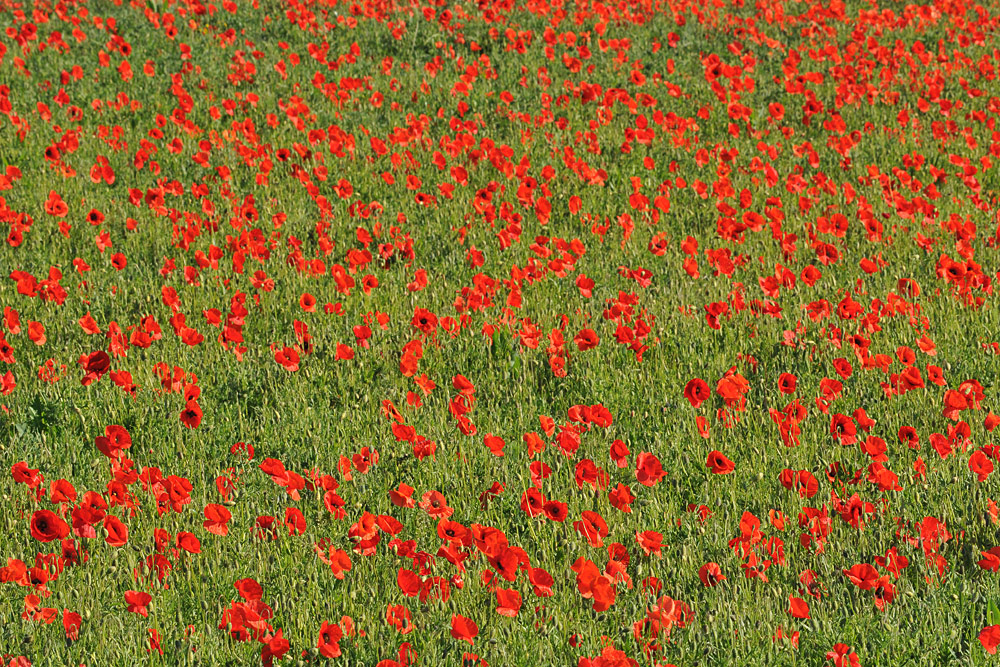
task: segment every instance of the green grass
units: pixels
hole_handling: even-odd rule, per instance
[[[39,606],[57,611],[52,624],[21,618],[31,588],[0,577],[0,657],[24,656],[36,665],[243,664],[260,660],[261,641],[237,642],[219,624],[243,577],[260,582],[272,627],[291,643],[284,664],[322,661],[315,648],[322,623],[351,617],[358,633],[341,640],[341,664],[376,665],[408,642],[423,665],[461,665],[467,651],[494,665],[575,665],[610,641],[641,665],[820,665],[838,642],[852,647],[863,665],[991,665],[979,632],[1000,622],[998,576],[976,564],[1000,539],[987,507],[997,495],[995,473],[980,483],[968,467],[972,453],[993,443],[984,421],[997,405],[997,249],[996,10],[942,2],[920,7],[850,3],[621,3],[291,4],[267,1],[197,14],[186,2],[45,4],[0,9],[0,112],[2,233],[23,232],[0,246],[0,307],[18,311],[21,332],[0,324],[14,360],[0,356],[17,385],[0,397],[0,463],[40,470],[42,498],[6,473],[0,479],[0,563],[60,554],[59,542],[36,541],[28,525],[39,508],[71,514],[46,496],[54,479],[107,496],[112,469],[93,441],[115,423],[129,430],[134,467],[190,480],[191,503],[163,514],[141,480],[128,483],[136,508],[110,507],[129,529],[127,546],[74,537],[89,558],[50,581]],[[389,492],[401,484],[445,494],[456,522],[494,527],[555,579],[552,597],[536,597],[526,571],[504,585],[523,594],[516,617],[503,617],[481,575],[492,566],[472,543],[462,571],[438,554],[425,574],[454,579],[447,602],[406,597],[395,580],[414,561],[395,554],[385,533],[372,556],[355,554],[348,530],[365,513],[394,516],[417,551],[438,553],[437,519],[390,503]],[[830,417],[865,408],[903,490],[884,492],[866,479],[871,460],[858,445],[843,448],[829,435]],[[585,557],[604,571],[612,542],[626,545],[630,558],[612,606],[598,613],[579,591],[573,564]],[[646,656],[632,629],[657,599],[642,591],[647,576],[692,613]],[[909,561],[884,612],[842,573],[894,548]],[[336,520],[314,489],[294,500],[258,466],[267,457],[308,478],[310,470],[337,478],[347,518]],[[973,378],[986,397],[958,417],[969,424],[971,441],[943,460],[928,441],[956,424],[942,414],[944,394]],[[767,581],[743,577],[744,559],[729,546],[747,511],[761,520],[760,560],[771,537],[784,541],[784,559],[766,569]],[[610,426],[585,429],[572,459],[544,434],[541,415],[564,427],[572,406],[601,404],[614,416]],[[728,240],[719,234],[722,201],[738,211],[744,188],[761,216],[778,198],[784,221]],[[202,553],[165,552],[172,567],[163,582],[133,574],[154,551],[156,530],[194,532]],[[154,367],[159,362],[197,376],[203,420],[194,430],[180,423],[184,392],[163,392]],[[569,507],[565,523],[530,517],[519,506],[538,459],[552,468],[540,490]],[[587,458],[637,496],[628,515],[575,479],[576,465]],[[617,340],[609,309],[623,298],[650,329],[641,358]],[[725,427],[715,384],[732,368],[750,383],[737,424]],[[111,353],[111,371],[131,373],[134,396],[104,377],[84,387],[79,358],[98,349]],[[226,346],[202,312],[218,308],[224,326],[237,294],[245,297],[242,352]],[[899,346],[912,347],[927,387],[888,398],[881,385],[903,370]],[[267,541],[253,537],[258,516],[284,517],[289,506],[303,511],[307,531]],[[808,409],[797,447],[785,448],[768,409],[782,409],[795,397]],[[340,293],[330,270],[360,248],[359,227],[375,238],[350,294]],[[205,505],[223,503],[215,478],[235,473],[227,537],[203,529]],[[64,303],[22,295],[12,272],[48,279],[51,266],[61,271]],[[107,332],[114,322],[128,337],[146,315],[155,318],[163,338],[116,354]],[[449,408],[459,373],[474,383],[473,435],[462,435]],[[821,553],[801,546],[800,511],[828,507],[829,533]],[[937,270],[942,253],[980,275],[971,306]],[[386,400],[437,449],[420,461],[383,413]],[[294,373],[275,362],[274,350],[297,345],[294,321],[306,323],[312,346]],[[399,367],[404,345],[423,340],[419,370],[437,385],[428,396]],[[174,331],[163,287],[175,288],[186,323],[205,337],[190,347]],[[784,468],[814,473],[820,493],[804,500],[777,481]],[[572,525],[589,509],[607,520],[605,548],[593,547]],[[323,539],[349,554],[353,567],[339,581],[313,549]],[[887,372],[865,366],[847,338],[860,333],[892,361]],[[638,484],[634,469],[640,452],[655,453],[667,475],[653,488]],[[428,336],[410,324],[418,307],[455,320],[458,328]],[[833,508],[856,493],[875,508],[859,531]],[[485,308],[460,312],[454,303],[482,283],[480,273],[496,282]],[[927,516],[945,523],[951,538],[937,547],[911,538]],[[348,479],[340,465],[366,446],[380,453],[377,465]],[[342,157],[309,131],[335,126],[354,138]],[[387,605],[407,606],[416,630],[404,636],[384,621]],[[799,279],[769,299],[759,281],[787,266]],[[825,108],[806,123],[795,77],[814,72],[803,85]],[[733,275],[715,275],[705,251],[726,248],[737,262]],[[634,535],[647,529],[663,534],[663,558],[645,556]],[[824,377],[843,381],[842,393],[823,414],[816,402]],[[547,349],[560,327],[565,341],[565,376],[553,372]],[[844,238],[817,232],[818,218],[840,213],[850,221]],[[694,377],[707,380],[713,395],[697,410],[683,396]],[[456,613],[480,628],[472,647],[450,635]],[[159,211],[128,198],[178,183]],[[917,280],[921,294],[891,315],[903,277]],[[713,475],[704,462],[715,449],[736,463],[732,475]],[[148,619],[127,611],[128,590],[150,592]],[[60,150],[64,174],[45,155],[71,129],[79,147]],[[259,230],[258,249],[238,266],[239,234]],[[552,205],[547,221],[518,189],[526,182]],[[866,207],[884,226],[883,238],[869,241],[859,215]],[[711,54],[721,59],[722,101],[704,75]],[[824,587],[818,599],[799,591],[802,571],[813,570]],[[113,186],[88,177],[100,154],[116,172]],[[859,141],[844,162],[834,112]],[[684,271],[686,237],[698,240],[698,279]],[[856,319],[840,319],[835,307],[848,292],[864,309]],[[572,339],[584,327],[596,330],[600,345],[581,353]],[[812,240],[836,245],[840,261],[821,266]],[[727,580],[705,588],[697,570],[717,562]],[[810,321],[806,305],[825,298],[834,312],[823,322]],[[616,438],[629,447],[628,466],[619,469],[607,453]],[[63,609],[83,616],[76,641],[62,629]],[[482,440],[488,432],[506,440],[505,457],[492,456]],[[706,323],[706,306],[728,302],[718,330]],[[346,94],[338,105],[315,84],[319,74]],[[68,205],[65,219],[44,210],[52,190]],[[546,451],[532,458],[522,437],[543,433]],[[306,109],[301,128],[284,112],[295,95]],[[904,424],[917,429],[919,452],[896,439]],[[807,600],[810,619],[789,614],[789,595]],[[750,110],[731,134],[727,101]],[[356,342],[352,328],[367,322],[373,331],[367,349]],[[799,378],[794,396],[778,393],[783,371]],[[670,212],[650,215],[668,179]],[[241,62],[255,63],[251,80],[227,79]],[[518,338],[530,323],[541,331],[536,350]],[[296,267],[295,245],[304,261],[322,261],[318,276]],[[38,369],[51,358],[62,379],[43,382]],[[588,183],[578,162],[607,173],[603,183]],[[496,481],[506,488],[484,508],[478,497]],[[836,375],[832,360],[843,357],[855,370],[847,380]],[[754,313],[754,300],[779,305],[780,317]],[[453,14],[449,28],[423,17],[430,9]],[[887,265],[869,276],[858,263],[878,255]],[[233,226],[251,196],[258,218]],[[927,364],[941,366],[947,386],[928,382]],[[148,653],[150,628],[161,632],[163,653]],[[102,332],[89,336],[78,321],[89,312]],[[253,286],[258,269],[275,281],[271,292]],[[800,279],[810,263],[823,273],[813,287]],[[647,288],[626,276],[641,267],[652,272]],[[589,299],[575,285],[581,273],[596,283]],[[316,16],[312,29],[294,24],[287,13]],[[417,269],[428,272],[425,290],[409,290]],[[649,146],[630,138],[647,126],[656,130]],[[210,215],[192,188],[203,185],[215,210]],[[30,321],[44,325],[43,345],[29,338]],[[636,178],[650,211],[632,206]],[[336,360],[338,342],[355,348],[353,360]],[[254,459],[230,451],[236,441],[254,446]],[[69,47],[38,49],[57,31]],[[419,137],[402,144],[390,140],[419,125]],[[109,108],[122,92],[140,108]],[[925,334],[937,345],[930,357],[915,342]],[[30,23],[39,36],[22,47],[17,41]],[[964,164],[975,165],[977,184],[961,180]],[[662,257],[648,248],[660,233],[667,239]],[[303,292],[316,297],[315,313],[298,305]],[[784,121],[768,118],[774,102],[785,105]],[[106,216],[98,228],[85,220],[91,208]],[[466,168],[468,184],[453,181],[451,167]],[[389,154],[377,155],[368,136],[385,141]],[[708,440],[698,435],[697,415],[711,425]],[[471,247],[483,252],[481,267],[466,261]],[[356,205],[376,203],[377,212],[363,219]],[[430,207],[414,201],[418,191],[438,198]],[[773,511],[787,517],[783,531],[768,521]],[[801,322],[800,345],[782,344]],[[134,71],[128,83],[117,72],[123,59]],[[336,192],[342,177],[353,187],[347,199]],[[376,311],[390,317],[385,330],[370,319]],[[712,512],[704,522],[688,507],[702,505]],[[206,141],[208,168],[193,160]],[[184,280],[187,267],[198,267],[197,285]],[[368,294],[360,284],[367,274],[379,282]],[[117,150],[102,137],[119,131]],[[437,186],[456,183],[450,200]]]

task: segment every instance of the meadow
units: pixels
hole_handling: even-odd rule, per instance
[[[264,665],[682,667],[765,665],[856,667],[996,664],[1000,633],[999,431],[1000,282],[1000,7],[997,3],[812,0],[221,0],[1,0],[0,30],[0,665]]]

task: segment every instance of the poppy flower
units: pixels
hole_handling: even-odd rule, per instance
[[[283,629],[279,628],[276,634],[272,635],[264,644],[261,654],[263,665],[272,665],[274,659],[281,660],[290,649],[290,643],[287,639],[283,637]]]
[[[259,583],[254,578],[244,578],[234,582],[234,586],[242,600],[249,601],[261,600],[263,595],[263,589]]]
[[[993,548],[985,551],[981,551],[983,558],[976,563],[983,569],[992,572],[996,572],[1000,571],[1000,547],[993,547]]]
[[[388,493],[390,501],[396,506],[406,508],[413,508],[416,506],[413,498],[414,488],[404,483],[400,483],[397,489],[391,489]]]
[[[49,194],[47,199],[44,204],[44,208],[46,213],[54,217],[59,218],[65,217],[68,212],[68,207],[59,194],[52,190]]]
[[[582,519],[573,523],[573,525],[577,532],[584,536],[590,546],[597,548],[603,547],[603,538],[607,536],[609,531],[608,525],[598,513],[586,509],[582,514]]]
[[[791,394],[795,393],[797,384],[797,379],[795,375],[788,373],[783,373],[779,376],[778,383],[779,391],[783,394]]]
[[[38,346],[43,346],[47,340],[44,325],[40,322],[32,321],[28,320],[28,331],[29,339]]]
[[[546,501],[543,494],[535,487],[529,487],[522,495],[520,506],[523,511],[528,514],[530,518],[544,513],[544,508]]]
[[[503,439],[488,432],[484,437],[484,443],[491,453],[493,455],[499,457],[504,456],[504,448],[506,444]]]
[[[1000,415],[997,415],[991,412],[987,416],[984,421],[984,427],[987,432],[992,433],[1000,423]]]
[[[577,346],[579,351],[583,352],[594,348],[598,346],[600,339],[596,332],[592,329],[586,328],[577,333],[573,340]]]
[[[810,612],[809,607],[805,600],[794,596],[789,596],[790,605],[789,612],[793,617],[801,619],[810,619]]]
[[[836,643],[833,647],[826,655],[826,659],[833,662],[833,667],[861,667],[859,658],[851,646],[841,643]]]
[[[467,641],[470,645],[474,645],[474,638],[478,635],[479,631],[478,625],[469,618],[456,614],[452,616],[450,635],[454,638],[463,641]]]
[[[437,534],[439,538],[449,543],[456,542],[460,544],[464,542],[468,532],[464,525],[458,522],[447,519],[443,519],[438,523],[437,530]]]
[[[908,445],[912,449],[919,449],[919,437],[914,427],[906,425],[903,425],[898,431],[897,435],[900,442]]]
[[[709,454],[705,465],[715,474],[728,474],[733,472],[735,468],[735,464],[723,454],[717,450],[713,450]]]
[[[147,653],[157,652],[159,655],[163,656],[162,639],[162,635],[157,629],[147,629],[149,647],[146,650]]]
[[[846,380],[852,376],[853,372],[853,367],[847,359],[840,357],[842,358],[835,358],[832,363],[835,371],[840,377]]]
[[[995,655],[1000,644],[1000,625],[991,625],[983,628],[978,637],[981,644],[989,655]]]
[[[708,384],[700,378],[693,378],[685,385],[684,392],[684,397],[688,400],[692,407],[696,409],[700,407],[704,401],[711,397],[711,392]]]
[[[312,313],[316,311],[317,299],[311,294],[307,292],[301,295],[299,302],[300,308],[305,312]]]
[[[864,590],[870,590],[875,587],[879,577],[875,568],[868,564],[857,564],[848,569],[843,569],[843,574],[855,585]]]
[[[104,519],[104,528],[107,534],[105,540],[111,547],[123,547],[128,541],[129,532],[126,525],[114,515],[108,514]]]
[[[523,440],[527,446],[527,449],[529,456],[533,457],[545,452],[546,447],[546,443],[537,432],[531,432],[523,435]]]
[[[554,585],[554,579],[550,573],[542,568],[532,567],[527,568],[530,583],[532,584],[534,594],[539,597],[551,597],[553,594],[552,586]]]
[[[410,633],[416,628],[411,622],[411,614],[408,608],[402,605],[388,605],[386,611],[385,619],[388,626],[395,627],[403,636]]]
[[[181,412],[179,417],[182,424],[186,427],[192,429],[198,428],[201,423],[203,414],[199,404],[194,400],[188,400],[183,411]]]
[[[970,457],[968,463],[968,467],[971,472],[976,475],[978,482],[984,482],[994,470],[994,464],[982,450],[976,450]]]
[[[151,595],[145,592],[129,590],[123,595],[129,612],[135,613],[148,618],[148,606],[152,599]]]
[[[548,500],[543,506],[542,510],[544,515],[549,519],[558,523],[564,522],[568,515],[568,504],[561,502],[552,500]]]
[[[651,453],[647,452],[641,452],[637,458],[637,465],[635,475],[640,484],[651,487],[655,485],[666,476],[659,459]]]
[[[541,461],[535,461],[530,464],[529,469],[532,481],[535,487],[541,490],[543,485],[543,481],[551,475],[551,469],[548,465]]]
[[[192,533],[184,531],[179,531],[177,535],[177,547],[189,553],[196,554],[201,553],[201,544],[197,537]]]
[[[513,582],[516,580],[521,562],[515,549],[509,547],[505,544],[497,544],[487,551],[487,559],[489,563],[499,576],[506,581]]]
[[[445,496],[436,490],[429,490],[422,495],[419,507],[423,510],[432,518],[439,519],[448,518],[453,514],[454,510],[448,506]]]
[[[705,564],[699,569],[698,574],[699,578],[704,586],[709,587],[714,587],[726,579],[717,563],[710,562]]]
[[[280,350],[276,351],[274,355],[275,361],[289,372],[298,371],[300,358],[298,353],[291,348],[286,346]]]
[[[76,490],[71,483],[64,479],[60,479],[52,482],[49,488],[49,498],[52,503],[73,503],[77,498],[77,494]]]
[[[624,468],[628,466],[628,462],[627,458],[630,452],[627,445],[621,439],[615,439],[610,446],[609,455],[610,457],[615,463],[618,468]]]
[[[32,537],[41,542],[50,542],[63,539],[69,534],[69,525],[53,512],[49,510],[38,510],[33,513],[30,523],[30,530]]]
[[[878,579],[873,590],[874,594],[874,600],[876,608],[880,611],[884,612],[888,604],[890,604],[894,601],[896,593],[895,586],[886,574]]]
[[[829,430],[832,436],[843,446],[849,446],[855,444],[856,440],[856,427],[852,419],[845,415],[839,413],[832,416]]]
[[[86,374],[81,382],[84,386],[88,386],[93,382],[100,379],[110,368],[110,356],[105,352],[101,350],[97,350],[88,355],[80,357],[79,362]]]
[[[609,501],[613,507],[625,513],[631,513],[631,503],[636,499],[632,493],[630,487],[624,484],[620,483],[613,489],[609,490],[608,495]]]
[[[228,524],[232,515],[226,507],[218,504],[209,504],[204,509],[205,520],[202,525],[208,532],[218,536],[227,536],[229,529]]]
[[[95,440],[95,444],[98,450],[109,458],[118,460],[121,456],[123,451],[131,447],[132,442],[130,434],[124,427],[117,425],[111,425],[106,427],[104,436],[98,436]]]
[[[522,606],[522,596],[518,591],[511,589],[506,589],[498,588],[495,593],[497,601],[497,613],[501,615],[513,618],[517,616]]]
[[[635,539],[647,557],[654,554],[658,557],[662,557],[663,537],[661,533],[654,531],[649,530],[635,533]]]
[[[67,641],[78,641],[79,635],[82,623],[82,617],[79,613],[73,612],[67,609],[63,609],[62,622]]]

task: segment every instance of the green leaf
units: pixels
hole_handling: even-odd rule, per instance
[[[987,613],[987,625],[1000,625],[1000,610],[994,602],[990,601],[988,604]]]

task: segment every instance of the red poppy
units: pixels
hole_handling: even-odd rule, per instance
[[[733,472],[735,468],[735,464],[723,454],[717,450],[713,450],[708,455],[706,466],[715,474],[728,474]]]
[[[639,483],[650,487],[654,486],[667,475],[658,458],[651,453],[647,452],[641,452],[637,458],[637,465],[635,473],[636,478]]]
[[[1000,644],[1000,625],[991,625],[983,628],[979,634],[979,640],[986,652],[991,655],[995,655]]]
[[[397,489],[391,489],[388,493],[391,502],[398,507],[411,508],[415,508],[415,502],[412,497],[414,489],[405,483],[401,483]]]
[[[454,638],[463,641],[467,641],[470,645],[474,645],[474,638],[478,635],[479,631],[478,625],[469,618],[456,614],[452,616],[450,635]]]
[[[635,535],[636,541],[645,554],[649,556],[654,554],[658,557],[662,557],[663,537],[661,533],[654,531],[649,530],[640,532],[637,531]]]
[[[620,483],[613,489],[609,490],[608,495],[609,501],[613,507],[625,513],[631,513],[631,503],[636,499],[629,486]]]
[[[692,378],[686,385],[684,389],[684,396],[695,409],[699,408],[703,402],[711,397],[711,391],[708,384],[700,378]]]
[[[331,571],[334,577],[339,580],[345,579],[345,573],[349,572],[353,566],[352,562],[348,553],[342,549],[338,549],[330,545],[327,552],[323,552],[321,545],[325,540],[316,546],[318,555],[321,561],[329,565]]]
[[[316,311],[317,300],[311,293],[303,293],[300,298],[299,303],[301,309],[306,312],[311,313]]]
[[[63,539],[69,534],[69,525],[53,512],[49,510],[38,510],[33,513],[30,523],[30,530],[32,537],[41,542],[50,542]]]
[[[244,578],[234,582],[234,587],[242,599],[249,601],[261,600],[263,595],[263,589],[259,583],[254,578]]]
[[[837,413],[831,418],[830,433],[842,446],[849,446],[855,444],[856,440],[856,426],[849,416]]]
[[[994,464],[982,450],[976,450],[970,457],[968,463],[968,467],[971,472],[976,475],[978,482],[984,482],[994,470]]]
[[[275,352],[274,357],[276,362],[290,372],[298,371],[299,367],[299,354],[291,348],[286,346],[282,349]]]
[[[179,531],[176,540],[177,547],[189,553],[196,554],[201,553],[201,544],[197,537],[192,533],[184,531]]]
[[[279,628],[277,632],[264,642],[261,655],[263,665],[272,665],[274,659],[281,660],[290,649],[290,643],[287,639],[283,637],[283,629]]]
[[[497,613],[501,615],[513,618],[517,616],[522,606],[522,596],[518,591],[511,589],[506,589],[498,588],[495,593],[497,601]]]
[[[875,587],[879,577],[878,573],[875,568],[868,564],[857,564],[848,569],[843,569],[843,574],[855,585],[864,590],[870,590]]]
[[[810,619],[810,612],[809,607],[805,600],[794,596],[789,596],[790,605],[789,612],[793,617],[801,619]]]
[[[726,579],[717,563],[710,562],[703,565],[698,572],[699,578],[704,586],[709,587],[714,587]]]
[[[111,547],[123,547],[128,541],[129,532],[126,525],[114,515],[108,514],[104,519],[103,525],[106,532],[106,536],[105,540]]]
[[[62,623],[67,640],[76,642],[79,638],[79,634],[82,623],[82,618],[81,614],[64,609],[62,617]]]
[[[795,393],[797,383],[797,379],[795,375],[788,373],[783,373],[779,376],[778,383],[779,391],[783,394],[791,394]]]
[[[552,500],[548,500],[543,506],[542,510],[544,515],[551,520],[560,523],[564,522],[568,515],[568,504],[561,502]]]
[[[411,614],[408,608],[402,605],[388,605],[386,611],[385,620],[388,625],[396,628],[403,636],[410,633],[416,628],[411,622]]]
[[[226,536],[229,530],[228,523],[231,518],[231,512],[225,507],[218,504],[210,504],[205,507],[204,512],[205,520],[202,525],[208,532],[218,536]]]
[[[445,496],[436,490],[429,490],[422,495],[419,507],[422,509],[431,517],[436,519],[447,518],[453,514],[454,510],[448,506]]]
[[[573,525],[577,532],[584,536],[589,545],[595,548],[599,548],[603,546],[603,538],[607,536],[609,531],[608,525],[598,513],[586,509],[582,514],[582,519],[573,523]]]
[[[504,448],[506,444],[503,439],[490,433],[489,433],[484,436],[484,443],[486,446],[494,456],[500,457],[504,456]]]
[[[162,635],[158,630],[152,629],[147,629],[148,636],[149,648],[147,649],[147,653],[157,652],[161,656],[163,655],[162,640]]]
[[[827,661],[832,661],[834,667],[861,667],[859,658],[852,647],[842,643],[838,643],[833,646],[831,651],[827,652],[826,657]]]
[[[183,411],[181,412],[179,417],[182,424],[186,427],[192,429],[198,428],[201,423],[203,414],[199,404],[194,400],[188,400]]]
[[[594,329],[586,328],[577,333],[573,340],[581,352],[592,349],[598,346],[600,339]]]
[[[143,592],[129,590],[123,595],[129,612],[138,614],[148,618],[148,606],[152,599],[150,594]]]
[[[542,514],[544,510],[545,500],[544,495],[535,487],[530,487],[523,492],[521,499],[520,507],[529,517],[533,517]]]
[[[76,490],[71,483],[64,479],[60,479],[52,482],[49,488],[49,498],[52,503],[73,503],[77,498],[77,494]]]
[[[98,450],[108,457],[113,459],[117,459],[121,457],[123,451],[131,447],[132,442],[131,437],[127,430],[123,427],[118,425],[110,425],[105,428],[105,435],[95,438],[95,444]]]

